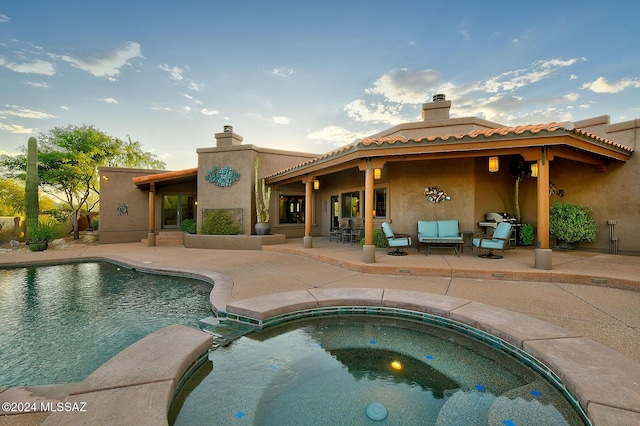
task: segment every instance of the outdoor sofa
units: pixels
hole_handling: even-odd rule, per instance
[[[458,220],[436,220],[430,221],[420,220],[418,223],[417,248],[420,252],[420,245],[423,244],[427,246],[426,254],[428,256],[431,246],[440,246],[453,248],[457,256],[459,256],[459,250],[464,241],[462,235],[459,231]]]

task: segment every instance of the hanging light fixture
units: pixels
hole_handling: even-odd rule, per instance
[[[538,177],[538,166],[537,162],[535,162],[531,164],[531,177]]]
[[[489,157],[489,172],[498,172],[499,170],[499,158],[496,156],[491,156],[493,157]]]
[[[319,190],[320,186],[319,180],[315,179],[313,182],[313,186],[314,190]]]
[[[381,169],[379,168],[374,168],[374,179],[378,180],[381,179]]]

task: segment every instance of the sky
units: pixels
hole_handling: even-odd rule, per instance
[[[161,0],[0,0],[0,154],[15,154],[34,136],[58,126],[87,124],[121,140],[133,139],[166,163],[167,171],[197,167],[196,149],[215,146],[215,135],[231,124],[247,145],[322,154],[396,125],[421,120],[422,104],[441,92],[452,102],[451,117],[476,116],[508,126],[584,119],[609,114],[612,123],[640,118],[640,31],[637,24],[640,8],[638,0],[484,1],[341,0],[337,1]]]

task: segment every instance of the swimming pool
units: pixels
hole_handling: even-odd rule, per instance
[[[116,264],[101,262],[90,262],[20,268],[0,269],[0,367],[0,387],[79,382],[114,355],[146,335],[170,324],[181,324],[197,328],[199,319],[212,315],[209,300],[212,284],[202,280],[182,277],[145,273]]]
[[[510,355],[460,333],[420,322],[397,318],[366,315],[332,315],[291,321],[248,334],[210,353],[209,362],[187,382],[172,408],[170,419],[175,425],[240,423],[268,425],[333,424],[363,425],[380,424],[460,425],[464,424],[515,425],[584,425],[583,421],[571,404],[550,382]],[[367,409],[373,403],[379,404],[374,414],[382,412],[382,420],[373,419]]]

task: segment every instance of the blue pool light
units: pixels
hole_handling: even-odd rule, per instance
[[[245,413],[243,411],[239,411],[234,415],[239,419],[240,419],[245,416]]]

